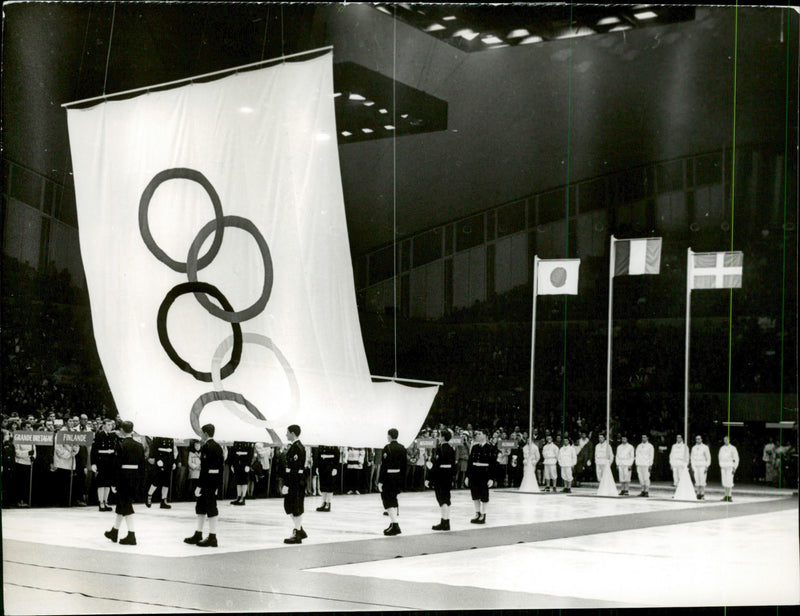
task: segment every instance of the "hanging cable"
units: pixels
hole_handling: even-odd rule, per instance
[[[113,6],[112,15],[112,19],[109,36],[109,40],[107,54],[104,79],[103,90],[103,96],[106,92],[106,87],[108,70],[110,57],[111,47],[113,36],[114,27],[115,19],[116,5],[115,1],[112,6]]]
[[[88,34],[91,22],[92,12],[92,8],[90,4],[87,20],[82,48],[81,54],[81,58],[73,96],[73,98],[77,97],[80,86],[81,79],[86,51],[86,46],[88,38]],[[66,179],[68,172],[70,157],[70,150],[67,148],[64,155],[64,159],[62,179],[62,186],[66,187]],[[63,198],[63,190],[62,192],[62,200]]]
[[[396,9],[393,8],[394,12],[393,27],[393,73],[392,92],[393,126],[395,126],[392,137],[392,165],[393,171],[392,175],[393,213],[392,239],[393,257],[393,330],[394,370],[393,374],[396,379],[398,375],[397,330],[397,313],[398,309],[397,294],[397,264],[396,225],[396,133],[397,122],[396,119],[397,115],[396,106]]]

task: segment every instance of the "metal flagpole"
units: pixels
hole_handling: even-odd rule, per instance
[[[534,368],[535,346],[536,312],[538,285],[538,256],[534,255],[533,272],[532,297],[531,350],[530,384],[529,397],[529,425],[528,438],[531,443],[533,439],[533,414],[534,382]]]
[[[689,370],[690,348],[690,317],[691,295],[691,282],[693,263],[692,252],[691,248],[687,248],[687,270],[686,293],[685,339],[685,377],[684,400],[684,442],[688,445],[689,441],[688,434],[689,390]]]
[[[610,424],[611,402],[611,384],[612,366],[611,362],[612,352],[612,340],[613,336],[612,321],[613,291],[613,283],[615,267],[615,236],[611,235],[609,267],[609,285],[608,308],[608,329],[607,352],[607,374],[606,419],[606,439],[610,440]]]

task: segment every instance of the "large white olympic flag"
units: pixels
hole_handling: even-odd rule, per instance
[[[90,108],[67,110],[77,203],[81,251],[90,298],[94,332],[99,354],[120,414],[134,422],[137,433],[192,438],[204,423],[214,422],[219,440],[266,441],[270,430],[282,437],[288,424],[299,423],[305,443],[379,447],[385,443],[387,428],[398,427],[403,442],[411,442],[425,419],[438,388],[371,382],[359,325],[340,177],[333,98],[332,55],[235,74],[221,79],[99,104]]]

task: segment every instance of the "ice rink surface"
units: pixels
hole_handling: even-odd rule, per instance
[[[182,543],[195,530],[193,503],[175,503],[170,511],[136,505],[137,546],[120,546],[103,537],[115,515],[92,508],[2,510],[4,613],[25,614],[323,611],[511,609],[776,605],[800,604],[800,557],[797,496],[771,491],[734,494],[734,503],[720,502],[721,493],[709,493],[705,502],[673,501],[668,490],[652,491],[650,499],[596,497],[594,488],[579,488],[573,495],[520,493],[512,489],[492,490],[485,527],[468,523],[474,512],[468,491],[454,491],[450,532],[431,531],[440,514],[432,492],[403,493],[400,497],[400,537],[383,537],[382,530],[388,524],[377,494],[334,496],[332,513],[315,512],[319,497],[307,497],[304,526],[310,537],[299,547],[282,543],[292,528],[279,499],[249,500],[244,508],[220,502],[219,548],[204,549]]]

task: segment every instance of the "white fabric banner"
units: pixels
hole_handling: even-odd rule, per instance
[[[397,427],[401,443],[413,441],[431,406],[439,387],[412,387],[371,381],[359,326],[338,159],[333,93],[331,52],[315,59],[239,73],[220,79],[68,111],[81,249],[90,298],[95,340],[120,416],[133,421],[137,432],[153,436],[194,437],[207,421],[216,424],[218,440],[269,441],[268,428],[282,440],[288,424],[300,424],[304,443],[377,447],[385,445],[387,428]]]

